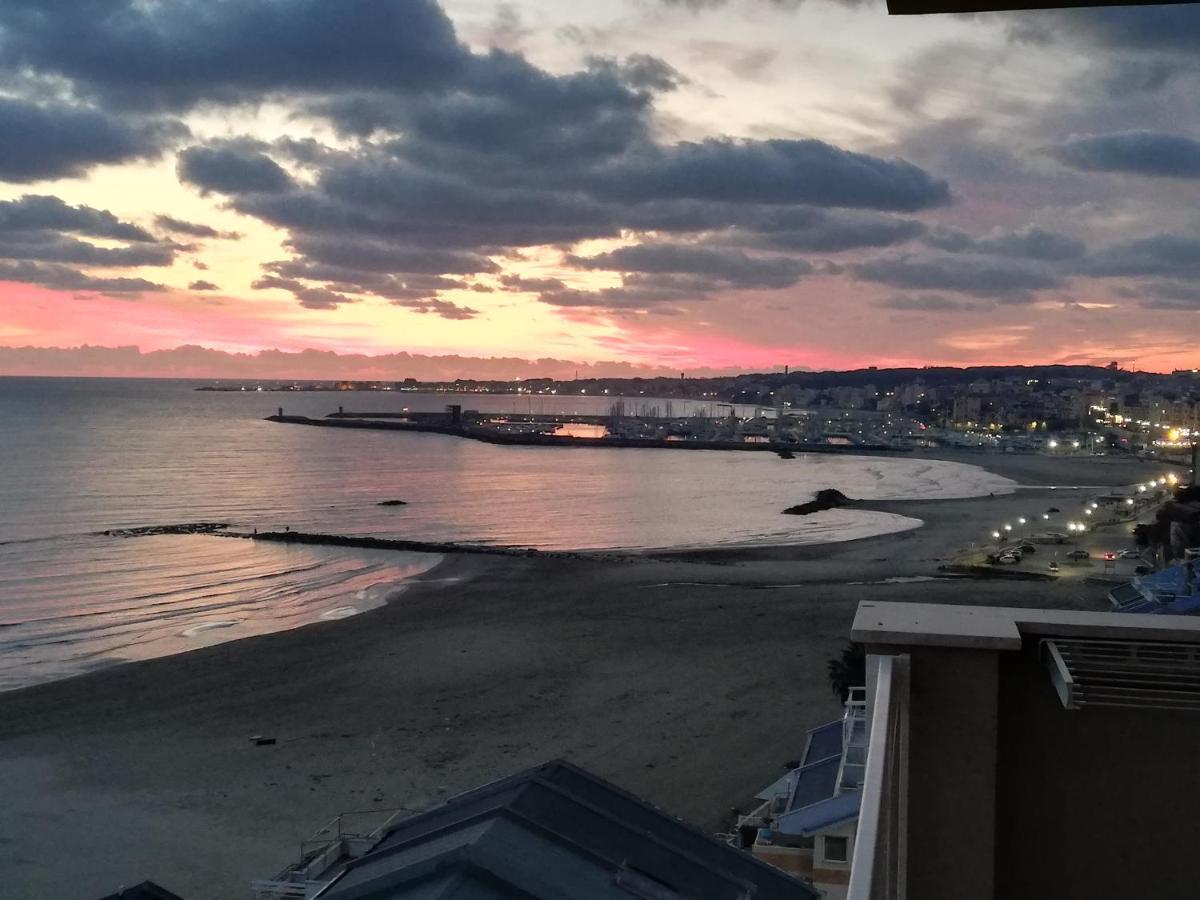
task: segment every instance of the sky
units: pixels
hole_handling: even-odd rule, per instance
[[[282,377],[525,377],[583,369],[592,374],[760,371],[782,368],[1092,362],[1161,371],[1200,365],[1200,121],[1200,8],[1177,6],[890,18],[875,0],[594,0],[497,3],[469,0],[0,0],[0,374],[276,375]]]

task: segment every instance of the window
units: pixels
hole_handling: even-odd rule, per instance
[[[848,837],[826,836],[823,839],[823,857],[826,862],[839,863],[843,864],[848,862]]]

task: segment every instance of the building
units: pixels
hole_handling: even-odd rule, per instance
[[[851,689],[843,717],[808,731],[799,764],[756,796],[763,804],[738,820],[737,843],[764,861],[811,882],[829,900],[843,899],[849,879],[867,747],[865,687]]]
[[[370,847],[346,855],[343,848],[311,848],[314,858],[323,854],[336,865],[321,872],[301,873],[290,894],[288,882],[258,883],[259,897],[306,897],[324,900],[400,900],[449,897],[471,900],[502,898],[589,898],[615,900],[816,900],[818,893],[800,881],[704,833],[571,764],[556,760],[465,793],[427,812],[390,822],[372,836]]]
[[[964,900],[1064,897],[1192,898],[1200,884],[1200,854],[1195,853],[1194,818],[1200,803],[1200,770],[1193,762],[1200,735],[1200,620],[1072,611],[862,602],[851,635],[866,646],[868,751],[847,896],[851,900],[951,897]]]
[[[182,900],[184,899],[151,881],[146,881],[131,887],[119,889],[116,893],[107,896],[99,900]]]
[[[1114,587],[1107,596],[1115,611],[1125,613],[1141,613],[1175,615],[1200,615],[1200,548],[1187,551],[1188,558],[1184,563],[1168,566],[1158,571],[1134,578],[1131,582]]]

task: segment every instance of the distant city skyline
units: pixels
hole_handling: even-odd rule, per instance
[[[286,0],[148,5],[127,0],[39,5],[20,0],[0,8],[0,129],[17,137],[0,150],[0,373],[169,375],[228,365],[230,377],[364,378],[398,352],[439,373],[416,378],[554,377],[574,366],[606,374],[720,373],[883,366],[1084,363],[1162,371],[1197,366],[1200,262],[1200,131],[1195,120],[1200,10],[1184,5],[889,19],[882,4],[771,0],[630,0],[609,4],[454,0]],[[276,350],[296,355],[297,369],[279,377]]]

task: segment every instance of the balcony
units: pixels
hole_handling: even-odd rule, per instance
[[[868,659],[868,679],[871,698],[868,704],[865,688],[860,715],[851,724],[849,706],[847,712],[847,734],[856,737],[857,745],[847,744],[847,762],[853,745],[859,747],[863,756],[862,766],[843,765],[843,778],[858,777],[862,794],[847,900],[898,900],[904,896],[906,888],[906,828],[907,792],[906,777],[909,701],[908,690],[908,656],[872,655]]]

